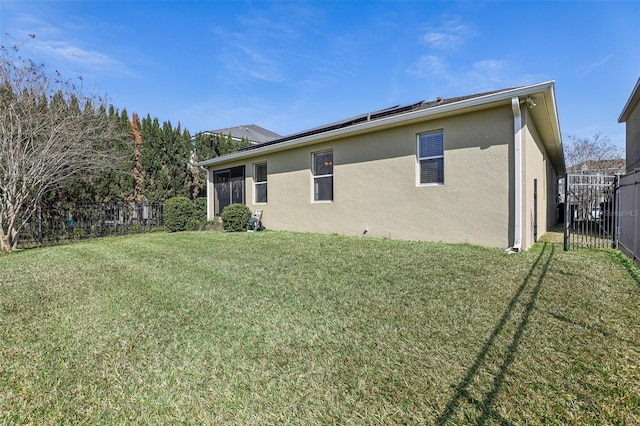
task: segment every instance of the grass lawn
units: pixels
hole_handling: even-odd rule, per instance
[[[13,424],[305,424],[640,424],[640,288],[637,270],[618,253],[610,250],[562,252],[562,245],[545,242],[524,253],[508,255],[501,250],[467,246],[278,232],[233,234],[218,232],[159,233],[89,241],[29,250],[0,257],[0,423]]]

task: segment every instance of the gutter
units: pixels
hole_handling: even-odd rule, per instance
[[[323,142],[345,136],[368,132],[383,127],[407,124],[414,120],[418,121],[433,116],[455,113],[461,110],[468,109],[481,108],[493,103],[507,101],[514,98],[523,97],[540,91],[553,90],[553,81],[531,85],[478,97],[417,111],[365,122],[351,126],[318,134],[292,139],[284,142],[257,148],[247,151],[240,151],[197,163],[196,166],[206,167],[228,162],[279,151],[290,148]]]
[[[618,119],[618,123],[628,122],[627,121],[634,106],[640,102],[640,78],[639,78],[629,98]]]
[[[507,250],[512,252],[516,252],[520,251],[522,243],[522,183],[523,179],[522,172],[522,121],[519,97],[515,96],[511,98],[511,103],[514,119],[514,169],[515,179],[514,188],[515,193],[514,220],[514,245]]]

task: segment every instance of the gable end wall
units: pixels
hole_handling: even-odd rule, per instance
[[[534,227],[536,219],[534,204],[534,179],[537,179],[537,235],[538,239],[556,223],[557,194],[557,176],[542,142],[535,124],[531,119],[527,107],[523,108],[524,124],[523,128],[524,140],[523,195],[523,236],[522,247],[525,251],[534,244]]]
[[[626,122],[626,161],[627,173],[633,172],[636,169],[640,169],[640,102],[635,105]]]

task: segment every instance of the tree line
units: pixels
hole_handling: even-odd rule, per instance
[[[206,172],[195,165],[196,162],[233,152],[249,144],[248,140],[235,140],[230,134],[224,135],[200,133],[192,137],[188,129],[172,125],[171,120],[160,123],[159,119],[148,114],[141,119],[137,113],[128,114],[126,107],[120,111],[110,104],[107,114],[107,118],[117,123],[119,136],[103,142],[108,150],[118,158],[119,162],[111,167],[93,171],[89,170],[48,194],[43,200],[44,204],[67,202],[120,202],[131,201],[162,202],[174,197],[183,196],[194,200],[200,197],[206,197]]]
[[[142,119],[134,112],[130,117],[125,107],[120,110],[108,102],[106,97],[85,93],[58,73],[49,74],[43,65],[20,56],[18,44],[7,46],[0,46],[0,251],[9,252],[16,248],[19,234],[38,209],[61,203],[144,201],[159,202],[178,196],[184,196],[194,200],[205,195],[206,175],[194,165],[199,159],[206,159],[232,152],[249,143],[245,140],[237,141],[229,135],[199,134],[192,137],[188,130],[148,115]]]

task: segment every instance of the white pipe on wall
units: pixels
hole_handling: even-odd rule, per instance
[[[512,109],[514,117],[514,170],[515,178],[514,189],[515,193],[514,224],[514,243],[512,247],[513,251],[520,251],[522,243],[522,183],[523,179],[522,174],[522,120],[519,97],[512,97]]]

